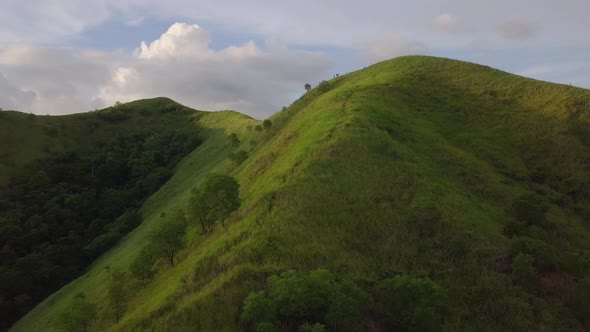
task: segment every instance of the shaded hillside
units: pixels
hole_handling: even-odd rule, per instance
[[[3,176],[6,180],[0,188],[0,300],[2,328],[8,328],[11,321],[15,321],[43,299],[84,272],[85,267],[141,222],[141,215],[136,212],[143,200],[156,191],[173,173],[176,164],[202,142],[196,122],[200,113],[164,98],[118,105],[112,108],[85,114],[56,117],[41,117],[13,112],[1,113]]]
[[[273,117],[270,129],[255,131],[247,121],[211,114],[199,122],[205,127],[223,129],[226,134],[199,147],[180,165],[174,177],[141,208],[146,221],[121,244],[95,263],[91,271],[50,297],[14,326],[15,331],[56,329],[55,319],[69,308],[79,293],[98,308],[93,330],[189,331],[198,330],[296,329],[302,324],[324,324],[328,330],[444,329],[449,330],[581,330],[587,326],[590,279],[590,209],[590,91],[527,79],[478,65],[430,57],[401,57],[323,83]],[[186,209],[191,188],[198,186],[210,171],[230,174],[240,182],[241,208],[209,235],[202,235],[194,219],[186,237],[186,246],[173,268],[157,262],[155,279],[144,285],[128,275],[124,282],[135,290],[128,296],[124,316],[116,323],[106,288],[114,268],[126,271],[141,250],[152,226],[170,221],[167,217],[174,209]],[[233,168],[228,156],[245,150],[248,158]],[[228,150],[227,133],[237,132],[240,144]],[[428,290],[420,293],[399,294],[401,289]],[[295,284],[314,291],[296,293]],[[345,319],[353,319],[345,328],[340,323]],[[415,325],[423,321],[433,322],[430,326]],[[400,306],[412,311],[396,311]]]

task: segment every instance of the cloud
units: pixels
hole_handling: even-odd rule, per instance
[[[9,78],[2,84],[9,85],[26,93],[29,99],[24,98],[13,102],[15,108],[25,112],[60,114],[79,112],[110,105],[117,101],[125,102],[143,98],[166,96],[194,108],[208,110],[234,109],[259,118],[266,117],[290,102],[294,94],[302,91],[305,82],[314,83],[326,78],[333,62],[322,53],[275,47],[263,50],[252,41],[215,51],[209,47],[210,37],[209,32],[197,25],[176,23],[157,39],[148,43],[143,41],[134,53],[88,51],[70,48],[44,48],[15,45],[0,51],[0,70]]]
[[[397,34],[390,34],[363,44],[362,43],[362,48],[366,50],[361,54],[367,60],[375,62],[381,61],[404,55],[426,54],[428,51],[427,47],[423,44],[418,42],[413,42]]]
[[[143,41],[133,60],[125,66],[119,67],[108,84],[101,89],[99,98],[109,103],[119,100],[126,101],[153,96],[167,96],[180,102],[197,108],[210,110],[233,109],[261,118],[265,117],[275,112],[289,102],[294,92],[301,91],[305,82],[317,82],[326,77],[333,62],[321,53],[275,48],[263,51],[251,40],[239,46],[230,46],[216,52],[209,47],[210,39],[209,33],[199,26],[182,23],[175,23],[158,39],[148,44]]]
[[[271,2],[264,0],[88,0],[83,2],[67,0],[2,0],[0,39],[0,53],[15,50],[15,43],[30,45],[27,51],[20,54],[24,59],[34,53],[57,53],[56,58],[37,58],[31,65],[0,63],[0,70],[13,87],[36,94],[32,106],[21,107],[41,113],[78,111],[110,102],[102,99],[117,95],[121,98],[170,94],[163,83],[157,90],[154,83],[141,89],[133,89],[120,81],[146,78],[158,82],[170,81],[172,86],[180,79],[187,85],[200,86],[201,78],[194,75],[209,75],[202,66],[209,66],[221,73],[227,70],[218,63],[224,58],[230,59],[229,67],[235,66],[231,83],[227,78],[205,77],[214,83],[241,93],[231,92],[231,99],[214,93],[210,99],[191,97],[185,92],[176,98],[194,107],[246,105],[248,110],[271,109],[279,102],[277,98],[267,102],[258,96],[259,91],[278,91],[281,97],[289,86],[289,97],[300,91],[300,80],[316,83],[333,62],[324,55],[300,50],[305,49],[319,49],[333,58],[341,73],[366,65],[356,55],[374,62],[399,55],[429,53],[442,56],[477,61],[476,53],[489,54],[515,46],[514,40],[527,40],[527,48],[551,61],[546,54],[557,52],[559,57],[576,52],[587,58],[590,54],[584,42],[590,23],[586,18],[590,8],[588,0],[568,0],[567,6],[544,6],[533,0],[496,0],[491,3],[486,0],[422,0],[399,2],[384,0],[376,0],[369,2],[325,0],[321,1],[306,0]],[[526,56],[526,50],[521,48],[503,59],[488,57],[485,64],[513,70],[518,59]],[[127,50],[137,47],[136,53],[115,54],[105,51],[92,57],[77,46],[90,44],[110,49],[121,47]],[[175,22],[181,16],[185,21],[202,23],[201,27],[181,25],[158,38],[154,38],[154,27]],[[258,77],[256,93],[243,97],[244,85],[235,86],[243,73]],[[272,63],[277,73],[251,74],[247,67],[256,61]],[[282,74],[290,67],[290,57],[299,62],[301,73]],[[272,37],[266,45],[258,42],[235,43],[235,40],[262,40]],[[88,72],[74,64],[88,60]],[[109,37],[97,43],[89,42],[108,33]],[[151,77],[153,71],[161,67],[160,77]],[[518,15],[519,19],[507,20],[508,15]],[[473,41],[486,41],[485,45],[475,45]],[[164,68],[189,72],[166,72]],[[116,91],[115,84],[122,84],[121,92]],[[397,34],[380,37],[391,31]],[[140,24],[140,28],[123,28]],[[147,38],[143,48],[139,43]],[[187,78],[192,75],[195,84]],[[137,85],[149,85],[142,81]],[[184,69],[177,66],[183,62]]]
[[[125,23],[129,26],[132,27],[136,27],[141,26],[144,22],[146,18],[142,16],[131,19],[130,19]]]
[[[421,34],[419,39],[433,43],[440,38],[429,29],[422,30],[422,22],[432,21],[433,17],[440,14],[433,26],[444,31],[459,29],[455,19],[461,16],[463,25],[478,28],[468,32],[479,35],[471,38],[486,38],[496,34],[496,23],[503,21],[508,13],[517,13],[525,20],[543,23],[545,35],[537,40],[540,44],[554,39],[550,31],[555,31],[574,44],[584,37],[584,28],[590,28],[590,20],[586,19],[590,10],[590,2],[586,0],[568,0],[567,5],[553,6],[542,5],[534,0],[496,0],[492,2],[484,0],[420,0],[403,2],[384,0],[374,0],[368,3],[346,0],[326,0],[322,1],[304,0],[272,2],[265,0],[198,0],[89,0],[85,1],[57,0],[2,0],[0,39],[0,46],[10,43],[57,43],[109,22],[120,20],[125,24],[137,17],[144,17],[148,20],[169,21],[181,17],[187,20],[220,26],[225,30],[240,33],[247,33],[253,37],[279,36],[291,45],[323,45],[345,47],[376,37],[386,31],[413,31]],[[453,13],[451,20],[443,13]]]
[[[0,15],[0,21],[3,27],[0,31],[0,45],[11,43],[40,43],[55,42],[62,38],[75,35],[89,26],[93,26],[105,21],[116,7],[106,1],[69,1],[59,0],[55,1],[31,0],[25,3],[19,0],[3,0]]]
[[[0,50],[0,72],[4,73],[7,81],[19,90],[30,92],[27,99],[14,100],[14,108],[20,111],[42,114],[61,114],[86,111],[101,105],[100,101],[96,100],[97,87],[107,81],[115,70],[111,62],[117,61],[120,55],[116,53],[107,54],[98,52],[80,50],[68,48],[43,48],[20,45],[16,45]]]
[[[7,110],[13,110],[19,108],[20,105],[26,105],[30,107],[33,101],[36,97],[35,93],[31,91],[26,91],[18,87],[13,85],[7,78],[4,74],[0,73],[0,108]]]
[[[197,25],[192,25],[184,23],[174,23],[161,37],[148,45],[143,41],[140,48],[139,57],[143,59],[164,59],[168,58],[190,56],[194,57],[203,56],[208,56],[212,54],[212,50],[209,48],[210,36],[208,32]]]
[[[448,14],[441,14],[433,19],[431,23],[431,27],[436,31],[446,32],[451,33],[456,33],[463,32],[465,29],[464,25],[459,21],[450,15]]]
[[[505,21],[497,27],[497,31],[501,37],[511,40],[526,40],[532,38],[536,34],[539,29],[539,27],[535,22],[514,18]]]

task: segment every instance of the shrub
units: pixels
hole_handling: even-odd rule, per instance
[[[95,256],[105,251],[115,245],[123,235],[115,231],[114,232],[110,232],[100,235],[93,240],[88,246],[84,247],[84,251],[91,257]]]
[[[544,227],[545,226],[545,214],[548,209],[548,206],[541,197],[535,194],[528,194],[520,197],[510,206],[510,214],[518,221],[523,222],[526,226],[537,225]]]
[[[242,150],[240,150],[230,155],[230,160],[236,164],[237,165],[239,165],[243,163],[244,161],[248,159],[248,154],[246,151]]]
[[[320,82],[317,88],[317,90],[321,93],[327,92],[329,90],[330,86],[330,84],[325,80],[324,80]]]
[[[272,127],[272,123],[271,120],[267,119],[263,121],[263,127],[266,129],[268,129]]]
[[[326,323],[330,328],[338,331],[359,329],[364,310],[370,302],[370,296],[359,288],[350,280],[338,280],[330,271],[320,269],[307,273],[296,271],[286,271],[279,276],[275,275],[268,279],[268,293],[260,292],[251,292],[244,302],[243,320],[251,324],[258,324],[266,322],[284,323],[288,326],[299,326],[313,328],[304,331],[322,331]],[[309,322],[317,322],[313,327]]]
[[[459,258],[464,257],[468,254],[469,250],[469,247],[466,234],[459,234],[451,238],[449,245],[451,255],[456,258]]]
[[[513,256],[520,254],[525,254],[533,257],[535,266],[541,270],[547,270],[556,268],[558,265],[558,259],[556,256],[555,251],[550,245],[543,241],[526,237],[518,237],[513,241],[511,251]]]
[[[409,224],[409,228],[415,232],[416,232],[419,237],[432,237],[441,231],[442,227],[442,220],[440,212],[434,207],[427,206],[429,207],[418,207],[412,210],[410,216]]]
[[[326,326],[320,323],[316,323],[312,325],[308,323],[305,323],[299,327],[299,332],[322,332],[326,331],[325,327]]]
[[[385,279],[379,284],[378,288],[376,308],[378,313],[386,325],[391,330],[428,331],[437,331],[441,330],[445,319],[445,315],[447,311],[447,298],[445,293],[441,287],[429,279],[425,278],[418,278],[404,275],[389,279]]]
[[[590,329],[590,276],[586,276],[585,278],[579,281],[574,292],[572,297],[569,302],[569,306],[571,310],[574,314],[576,318],[580,321],[585,328]]]
[[[331,327],[338,331],[355,330],[360,329],[360,325],[362,320],[363,310],[371,301],[370,296],[362,290],[353,282],[349,280],[343,280],[337,288],[330,294],[328,311],[325,320]]]
[[[522,286],[530,287],[536,284],[537,279],[537,275],[533,265],[534,260],[533,256],[521,253],[517,255],[514,259],[512,263],[512,278],[515,283]]]
[[[243,311],[241,317],[243,321],[250,322],[273,322],[277,320],[276,313],[276,308],[274,303],[271,299],[267,298],[265,293],[261,291],[262,292],[253,292],[248,295],[244,302]]]
[[[232,133],[229,135],[229,139],[232,146],[233,147],[235,148],[239,146],[240,142],[240,141],[236,133]]]
[[[129,209],[122,215],[112,224],[108,226],[109,231],[114,231],[123,234],[125,234],[132,230],[142,223],[143,219],[141,214],[135,209]]]
[[[277,305],[279,316],[305,321],[317,321],[324,318],[328,305],[328,298],[335,277],[326,270],[316,270],[309,275],[296,271],[289,271],[277,276],[270,277],[268,281],[270,290],[270,295]]]
[[[263,323],[259,323],[256,327],[256,332],[275,332],[279,331],[275,326],[275,325],[269,322],[261,322]]]

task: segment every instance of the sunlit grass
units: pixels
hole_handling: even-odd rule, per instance
[[[267,275],[290,269],[311,270],[322,267],[368,284],[399,272],[432,277],[449,291],[452,309],[446,324],[449,330],[481,330],[577,328],[560,304],[549,298],[544,306],[546,317],[536,318],[540,303],[529,303],[527,294],[513,287],[508,275],[496,272],[496,263],[507,256],[511,240],[502,234],[508,207],[520,194],[537,192],[552,204],[548,218],[559,227],[560,236],[573,239],[555,250],[590,250],[588,226],[582,223],[583,208],[590,206],[590,171],[585,165],[590,149],[580,137],[588,133],[570,131],[573,124],[590,123],[590,90],[530,80],[473,64],[428,57],[401,57],[331,80],[325,88],[312,90],[286,110],[272,116],[273,128],[260,133],[246,129],[256,122],[233,112],[209,113],[198,121],[208,131],[208,139],[179,165],[175,176],[143,205],[146,221],[113,250],[99,259],[88,273],[48,299],[15,326],[19,331],[48,330],[51,320],[77,292],[83,292],[102,307],[102,319],[96,323],[96,330],[179,331],[205,330],[230,331],[242,328],[239,317],[243,300],[250,291],[263,288]],[[130,308],[119,325],[108,315],[105,296],[106,266],[126,268],[143,245],[150,227],[161,220],[160,214],[184,205],[189,192],[209,171],[234,175],[241,184],[242,207],[225,225],[203,239],[196,226],[190,232],[188,249],[181,253],[181,260],[173,269],[162,266],[154,281],[134,294]],[[249,158],[237,168],[226,158],[231,151],[226,135],[236,131]],[[432,224],[417,224],[414,214],[424,208],[438,210],[441,218]],[[456,238],[465,239],[469,251],[461,255],[453,254],[450,244]],[[568,182],[581,187],[581,194],[568,194]]]

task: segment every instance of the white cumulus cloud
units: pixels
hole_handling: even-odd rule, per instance
[[[315,83],[327,77],[334,62],[322,53],[290,49],[286,47],[268,47],[262,50],[252,41],[218,50],[211,49],[209,32],[195,24],[175,23],[157,39],[148,43],[142,42],[134,53],[88,51],[70,48],[45,48],[15,45],[0,50],[0,72],[5,74],[0,82],[0,87],[11,86],[11,91],[22,91],[14,94],[22,97],[10,101],[0,96],[0,107],[13,107],[25,112],[60,114],[79,112],[110,105],[117,101],[126,102],[142,98],[165,96],[192,107],[207,110],[233,109],[260,118],[266,117],[290,102],[293,96],[302,91],[306,82]]]
[[[209,32],[194,24],[178,23],[174,23],[160,38],[148,44],[142,41],[139,53],[139,57],[143,59],[163,59],[172,57],[195,56],[205,56],[213,54],[209,47],[210,37]]]

